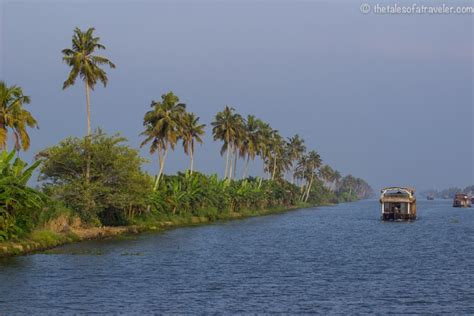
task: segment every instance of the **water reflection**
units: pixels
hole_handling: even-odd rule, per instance
[[[133,314],[150,313],[244,313],[255,312],[308,313],[314,312],[329,313],[447,313],[474,314],[474,211],[467,209],[452,209],[449,201],[420,201],[418,207],[418,220],[410,223],[384,223],[379,220],[379,205],[377,201],[363,201],[356,203],[298,211],[279,215],[173,230],[160,234],[150,233],[123,240],[92,241],[68,245],[43,254],[0,260],[0,313],[87,313],[100,312]]]

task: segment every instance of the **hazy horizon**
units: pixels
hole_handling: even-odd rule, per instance
[[[41,129],[31,131],[32,145],[29,151],[20,155],[29,160],[40,150],[70,136],[83,136],[86,132],[84,84],[78,80],[75,86],[63,91],[62,85],[70,69],[61,60],[61,50],[70,46],[74,27],[86,28],[93,26],[107,49],[104,53],[118,66],[116,70],[108,70],[109,84],[106,89],[98,85],[91,96],[93,128],[100,127],[109,133],[121,132],[138,149],[143,116],[153,100],[158,100],[163,93],[172,91],[208,125],[204,146],[197,146],[195,168],[201,171],[223,174],[225,160],[219,154],[221,143],[213,142],[209,125],[215,114],[227,105],[233,106],[241,115],[253,114],[269,123],[286,138],[298,134],[305,139],[307,147],[318,151],[325,162],[341,172],[365,179],[377,191],[381,186],[408,185],[420,190],[470,186],[474,183],[473,86],[474,43],[472,15],[414,16],[363,15],[359,12],[360,1],[331,3],[319,1],[240,2],[204,1],[98,1],[48,2],[0,0],[0,79],[21,86],[32,101],[28,108],[38,120]],[[188,167],[189,161],[180,144],[167,161],[166,172],[170,174]],[[141,154],[151,160],[146,169],[153,173],[157,170],[157,158],[149,155],[144,147]],[[261,162],[254,162],[250,170],[255,175],[261,175]],[[470,1],[456,1],[464,5]],[[240,165],[237,175],[243,173]]]

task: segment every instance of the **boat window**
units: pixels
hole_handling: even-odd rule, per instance
[[[408,214],[408,203],[400,203],[400,213],[404,214]]]

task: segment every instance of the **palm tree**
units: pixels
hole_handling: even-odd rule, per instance
[[[199,124],[199,118],[193,113],[185,113],[182,119],[181,130],[181,135],[182,143],[184,148],[184,152],[190,156],[190,173],[193,173],[195,141],[202,144],[203,142],[202,137],[205,133],[204,129],[206,125],[204,124]]]
[[[30,138],[27,131],[28,127],[33,128],[38,127],[37,122],[33,117],[30,112],[24,109],[22,105],[30,103],[30,98],[24,95],[22,89],[16,85],[8,87],[4,81],[0,81],[0,149],[7,149],[8,143],[8,129],[11,129],[14,139],[14,147],[18,152],[21,148],[25,151],[29,149],[30,145]]]
[[[306,172],[308,168],[308,160],[306,155],[302,155],[299,159],[296,165],[295,177],[301,184],[301,192],[303,192],[304,184],[304,182],[303,182],[306,178]]]
[[[72,48],[67,48],[62,50],[63,56],[63,61],[71,67],[71,70],[63,85],[63,89],[66,89],[74,84],[78,76],[85,82],[86,98],[87,120],[87,135],[91,136],[90,99],[90,89],[93,90],[98,81],[102,82],[103,86],[106,87],[108,80],[106,72],[99,66],[107,65],[111,68],[115,68],[115,64],[105,57],[98,55],[94,55],[96,50],[105,49],[105,46],[99,43],[100,39],[99,37],[94,37],[95,28],[90,28],[85,32],[76,27],[72,39]]]
[[[236,133],[233,142],[233,168],[232,170],[232,162],[231,165],[231,170],[230,168],[229,176],[231,179],[235,178],[237,171],[237,161],[239,157],[239,150],[243,145],[244,140],[245,141],[246,137],[245,124],[244,120],[240,114],[236,114],[235,117],[235,129]],[[240,156],[243,157],[242,153]]]
[[[288,138],[288,151],[289,157],[291,161],[292,171],[292,183],[296,182],[295,181],[295,171],[296,173],[297,162],[302,156],[306,150],[306,146],[304,144],[304,140],[300,138],[300,137],[297,133],[294,137],[290,138]]]
[[[307,167],[306,174],[307,184],[306,189],[302,197],[302,201],[307,202],[314,179],[314,177],[316,174],[317,170],[321,167],[322,161],[320,156],[315,150],[309,152],[306,158],[306,169]]]
[[[257,153],[262,160],[263,164],[263,173],[265,176],[266,170],[266,162],[271,156],[271,151],[272,129],[269,124],[259,120],[258,135],[258,140]]]
[[[243,178],[247,178],[248,175],[249,161],[251,158],[253,161],[258,153],[259,140],[260,142],[259,135],[259,126],[261,125],[261,121],[252,115],[248,115],[245,122],[244,131],[244,139],[240,148],[240,152],[241,156],[246,157],[245,165],[244,167]]]
[[[150,149],[150,155],[158,151],[159,167],[159,171],[156,178],[153,190],[156,191],[160,179],[163,173],[165,162],[170,147],[173,151],[181,135],[180,134],[183,117],[186,108],[185,104],[179,102],[179,98],[171,92],[161,95],[162,101],[152,101],[151,105],[152,110],[145,113],[143,125],[145,126],[145,130],[140,134],[146,137],[144,141],[141,144],[142,147],[151,142]]]
[[[337,191],[339,187],[340,183],[342,177],[339,171],[338,170],[334,170],[333,179],[334,187],[334,191]]]
[[[288,145],[286,141],[282,138],[281,137],[281,141],[280,145],[279,150],[276,154],[276,158],[278,158],[274,160],[275,171],[274,174],[274,178],[275,178],[279,180],[283,179],[285,174],[290,170],[291,170],[292,162],[290,155],[288,151]]]
[[[223,111],[216,114],[215,119],[211,124],[213,126],[212,133],[213,131],[214,140],[220,140],[224,142],[223,146],[221,148],[221,156],[226,152],[226,162],[225,169],[224,178],[232,177],[232,169],[231,167],[232,161],[230,161],[230,155],[234,150],[233,146],[234,146],[238,131],[239,123],[239,119],[240,115],[236,114],[233,107],[226,106]]]
[[[277,172],[277,165],[279,161],[283,158],[285,151],[285,147],[286,143],[277,130],[273,130],[271,133],[270,143],[271,153],[268,160],[268,165],[267,169],[271,174],[271,179],[274,180]]]
[[[324,166],[320,168],[319,173],[320,178],[323,180],[324,184],[326,184],[329,189],[331,189],[331,183],[333,182],[334,174],[334,170],[328,165],[324,165]]]

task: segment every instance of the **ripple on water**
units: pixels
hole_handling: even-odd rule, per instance
[[[172,230],[162,234],[144,234],[133,240],[92,241],[64,246],[48,253],[0,260],[0,313],[85,313],[100,312],[138,314],[146,312],[175,313],[244,313],[255,312],[284,313],[441,313],[474,314],[474,211],[467,209],[453,209],[448,201],[419,201],[419,220],[409,223],[384,223],[379,221],[378,201],[363,201],[336,206],[302,210],[281,214],[213,225]]]

